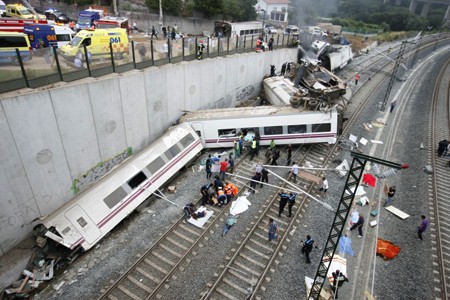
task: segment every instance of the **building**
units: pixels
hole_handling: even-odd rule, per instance
[[[267,24],[271,24],[271,25],[284,27],[288,25],[288,6],[291,2],[288,0],[259,0],[255,6],[257,12],[259,16],[265,20]]]

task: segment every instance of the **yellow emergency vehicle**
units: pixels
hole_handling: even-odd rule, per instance
[[[46,20],[46,19],[45,15],[41,15],[39,14],[35,16],[28,8],[21,4],[8,4],[6,7],[6,11],[5,16],[10,17],[22,19],[31,19]]]
[[[72,59],[80,53],[84,56],[84,44],[89,52],[93,59],[100,58],[110,58],[110,44],[112,44],[112,48],[115,59],[121,59],[128,54],[129,47],[128,40],[128,36],[125,29],[117,28],[113,28],[111,29],[93,29],[81,30],[73,39],[70,43],[61,47],[61,53],[68,59]]]

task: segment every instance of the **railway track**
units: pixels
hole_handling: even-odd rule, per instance
[[[176,278],[176,273],[184,270],[183,265],[190,263],[189,256],[196,256],[196,250],[202,247],[207,243],[210,232],[220,224],[222,224],[227,210],[216,206],[208,206],[208,209],[213,211],[213,215],[206,223],[202,229],[191,225],[184,222],[184,217],[179,218],[175,224],[170,227],[160,239],[137,260],[120,278],[101,295],[99,299],[149,299],[153,297],[161,298],[159,291],[168,287],[168,283],[172,278]],[[262,164],[264,159],[262,155],[258,159],[253,162],[246,161],[248,155],[244,155],[238,162],[235,167],[235,174],[248,178],[252,176],[255,164]],[[237,178],[230,180],[239,187],[239,192],[236,197],[241,195],[248,185],[248,181]],[[197,207],[201,199],[197,201]]]
[[[278,219],[278,195],[273,191],[265,201],[243,240],[238,242],[238,246],[232,248],[230,254],[214,279],[208,283],[200,296],[203,299],[221,299],[225,298],[234,299],[255,299],[262,288],[264,280],[274,264],[286,248],[286,242],[289,238],[287,233],[300,222],[297,217],[302,210],[306,209],[307,197],[298,197],[297,202],[293,209],[294,214],[292,218],[283,217]],[[227,215],[226,210],[212,207],[214,213],[202,229],[183,223],[183,218],[179,219],[138,261],[109,288],[101,295],[99,299],[139,299],[164,298],[164,291],[168,288],[173,279],[177,279],[177,272],[182,272],[190,261],[191,257],[195,256],[199,248],[206,246],[213,229],[222,224]],[[338,144],[332,146],[314,145],[301,147],[292,159],[300,163],[307,161],[312,162],[314,166],[326,167],[339,151]],[[280,239],[277,244],[267,244],[267,229],[265,225],[269,217],[273,217],[281,228]],[[389,61],[380,69],[384,72],[378,72],[372,76],[370,91],[364,99],[368,99],[384,81],[390,72]],[[347,135],[358,114],[364,107],[367,100],[363,100],[359,103],[353,103],[347,114],[348,120],[345,124],[343,136]],[[242,158],[235,168],[235,174],[248,178],[253,174],[254,163]],[[304,190],[310,192],[314,189],[315,183],[309,180],[299,178],[298,185]],[[242,193],[248,182],[238,179],[232,179]],[[281,180],[275,179],[273,175],[271,184],[283,186]],[[428,44],[422,44],[421,48],[432,47]],[[369,62],[371,66],[377,62]],[[261,159],[255,163],[263,163]],[[318,172],[314,172],[318,176],[322,175]],[[360,93],[360,87],[355,93]]]
[[[450,76],[450,60],[442,67],[435,85],[431,103],[431,111],[429,124],[428,155],[429,164],[433,167],[433,175],[429,180],[429,193],[431,201],[430,206],[431,213],[430,218],[430,229],[432,236],[435,240],[433,250],[433,258],[435,269],[435,290],[441,299],[448,299],[450,288],[450,253],[448,250],[450,247],[450,224],[448,216],[450,209],[450,186],[448,183],[448,176],[449,168],[447,164],[450,158],[438,157],[436,150],[439,141],[445,139],[449,140],[450,132],[450,86],[448,79]]]
[[[295,213],[292,219],[278,218],[278,198],[276,194],[271,197],[265,210],[260,213],[244,240],[229,259],[226,265],[222,265],[217,277],[207,284],[207,289],[201,293],[201,299],[259,299],[263,297],[259,294],[265,279],[278,257],[281,257],[283,252],[287,247],[285,242],[288,238],[288,233],[295,227],[297,215],[304,209],[307,197],[303,197],[294,208]],[[391,66],[387,62],[382,69],[388,69],[377,73],[370,82],[373,84],[366,96],[362,97],[362,101],[354,104],[348,115],[348,120],[345,125],[343,136],[347,135],[368,101],[384,82],[391,72]],[[302,162],[309,161],[319,168],[326,168],[329,164],[337,151],[338,145],[336,144],[328,149],[321,145],[313,145],[303,157],[296,160]],[[277,224],[281,224],[286,229],[280,233],[280,241],[273,247],[267,247],[267,228],[266,223],[269,218],[273,218]],[[309,193],[314,189],[314,182],[303,179],[300,185]],[[426,44],[421,47],[425,49],[431,46]],[[409,55],[413,55],[413,51],[409,51]],[[280,190],[286,186],[284,182]],[[371,66],[377,62],[371,62]],[[358,88],[357,93],[362,90]],[[320,172],[315,175],[320,176]]]

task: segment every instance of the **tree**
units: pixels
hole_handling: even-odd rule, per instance
[[[257,0],[240,0],[240,3],[242,15],[241,19],[238,21],[244,21],[255,20],[257,15],[255,8],[256,3],[257,5]]]
[[[231,21],[239,20],[242,19],[242,13],[240,7],[240,1],[238,0],[223,0],[223,8],[224,6],[223,13],[224,19],[231,19]]]
[[[194,0],[194,10],[196,10],[203,13],[206,18],[212,18],[221,13],[223,9],[223,0]]]
[[[181,0],[165,0],[163,1],[162,2],[162,6],[163,12],[168,14],[175,15],[179,15],[182,10],[183,5],[183,1]],[[146,5],[151,9],[156,10],[154,11],[159,11],[159,0],[146,0]]]

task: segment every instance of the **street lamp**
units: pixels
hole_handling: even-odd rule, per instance
[[[266,10],[262,9],[261,10],[264,14],[263,16],[262,29],[263,32],[262,33],[263,38],[265,34],[265,26],[264,28],[265,24],[264,24],[265,22]]]

